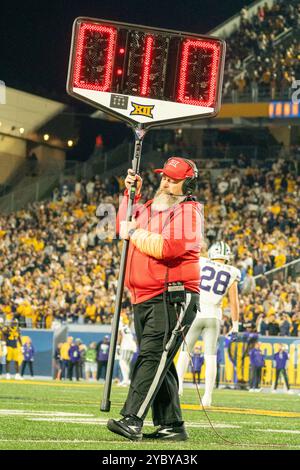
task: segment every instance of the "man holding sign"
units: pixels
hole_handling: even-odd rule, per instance
[[[126,403],[121,413],[125,418],[119,421],[111,420],[107,424],[110,430],[133,440],[141,439],[143,420],[152,404],[154,420],[161,428],[149,437],[162,438],[186,439],[179,404],[176,372],[172,361],[182,341],[182,337],[192,322],[199,303],[199,261],[201,230],[201,207],[192,196],[198,172],[194,163],[183,158],[171,157],[162,169],[155,170],[163,175],[160,187],[153,200],[148,202],[141,211],[133,211],[133,204],[139,201],[142,182],[138,176],[144,137],[148,129],[162,124],[189,121],[216,116],[220,110],[226,46],[224,40],[214,37],[99,19],[79,17],[74,20],[68,73],[67,90],[70,95],[128,123],[134,131],[135,142],[132,172],[128,170],[125,197],[119,213],[120,232],[124,240],[122,251],[112,327],[111,344],[105,385],[100,410],[107,412],[110,408],[110,395],[119,321],[121,310],[125,270],[125,284],[130,290],[134,307],[136,331],[141,352],[133,374],[133,378]]]
[[[135,328],[140,351],[139,356],[133,370],[131,383],[126,401],[121,411],[122,419],[118,421],[111,419],[108,423],[109,430],[132,440],[146,438],[176,440],[187,440],[187,435],[182,418],[178,393],[178,380],[173,360],[199,308],[199,285],[200,281],[199,258],[201,245],[202,219],[202,208],[192,195],[195,188],[198,171],[196,166],[192,161],[177,157],[171,157],[163,168],[154,171],[162,174],[160,186],[154,197],[143,206],[138,205],[142,183],[140,176],[129,170],[125,180],[126,190],[118,215],[118,224],[121,237],[130,241],[125,281],[125,285],[129,288],[133,305]],[[135,181],[137,185],[134,215],[132,222],[125,222],[128,201],[128,192]],[[142,434],[143,422],[150,407],[152,407],[153,421],[159,428],[153,433],[148,435]]]

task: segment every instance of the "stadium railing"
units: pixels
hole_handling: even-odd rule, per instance
[[[242,103],[279,101],[290,101],[293,94],[295,90],[291,87],[284,91],[279,91],[271,92],[271,86],[269,91],[260,87],[256,92],[255,90],[251,91],[252,90],[241,92],[237,90],[233,90],[223,95],[222,100],[223,103]]]
[[[273,280],[277,280],[281,282],[286,282],[290,276],[291,277],[294,278],[300,275],[300,259],[296,259],[278,268],[273,269],[262,274],[255,276],[254,277],[255,282],[256,282],[264,276],[268,278],[268,279],[272,284]]]
[[[238,28],[240,27],[240,23],[241,17],[240,11],[225,21],[209,32],[210,35],[224,38],[225,39]],[[274,3],[274,0],[256,0],[247,6],[248,18],[250,18],[255,15],[259,6],[262,7],[267,3],[270,9]]]
[[[4,191],[2,198],[0,193],[0,211],[7,213],[25,207],[27,203],[34,202],[51,195],[51,191],[55,186],[61,186],[67,183],[74,183],[78,180],[89,180],[98,174],[102,180],[115,175],[122,175],[126,173],[126,169],[131,165],[133,144],[127,143],[117,147],[116,151],[108,152],[94,153],[89,160],[83,162],[67,160],[63,163],[53,161],[48,167],[38,168],[36,176],[28,176],[25,163],[22,173],[22,178],[14,187],[10,188],[10,192]],[[239,166],[236,161],[241,154],[246,158],[247,166],[272,168],[272,164],[280,157],[289,160],[297,174],[299,174],[300,162],[300,148],[275,146],[233,146],[225,145],[221,147],[189,145],[182,148],[170,143],[168,148],[160,151],[156,150],[156,141],[151,144],[147,144],[144,149],[144,157],[141,169],[149,168],[149,161],[153,167],[159,166],[172,154],[180,155],[194,159],[202,170],[219,171],[232,168],[234,166]]]
[[[275,92],[271,92],[271,86],[268,92],[258,86],[258,88],[254,90],[245,93],[241,93],[236,90],[232,90],[231,95],[227,96],[223,96],[222,102],[226,102],[226,99],[231,98],[233,102],[243,102],[249,100],[250,102],[254,101],[255,102],[260,101],[279,100],[290,99],[293,90],[286,90],[285,92],[279,91]],[[273,48],[277,47],[282,43],[289,41],[294,38],[299,38],[299,31],[294,29],[295,28],[290,27],[278,35],[273,41]],[[256,58],[256,54],[249,54],[243,61],[242,70],[233,77],[232,76],[232,80],[237,80],[246,72],[248,67],[255,62]]]
[[[238,159],[241,154],[247,159],[247,166],[259,166],[262,164],[271,166],[274,161],[278,158],[289,159],[297,164],[297,157],[300,161],[300,150],[298,156],[296,155],[293,147],[286,147],[282,148],[280,145],[264,146],[238,145],[208,146],[186,145],[182,148],[177,148],[175,145],[170,147],[167,151],[160,151],[161,158],[167,158],[172,154],[188,157],[205,164],[209,161],[213,161],[216,168],[222,168],[230,166],[234,159]]]
[[[47,176],[40,177],[35,181],[30,183],[30,179],[28,176],[28,185],[24,181],[24,186],[23,186],[0,198],[0,213],[6,214],[22,209],[27,206],[28,203],[32,203],[38,201],[42,198],[46,198],[50,196],[52,189],[59,183],[59,179],[58,175],[45,175]]]

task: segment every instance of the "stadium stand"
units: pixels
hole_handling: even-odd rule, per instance
[[[223,93],[223,99],[240,100],[243,95],[252,101],[257,101],[262,98],[281,99],[290,97],[292,83],[299,75],[300,69],[299,63],[300,45],[299,41],[300,19],[300,6],[297,0],[286,2],[282,0],[278,0],[270,7],[266,4],[262,7],[258,7],[255,15],[249,17],[247,8],[243,8],[240,13],[240,26],[226,39],[227,47],[227,55]]]
[[[124,186],[122,178],[113,177],[103,182],[97,175],[93,180],[72,182],[54,190],[52,200],[31,204],[27,209],[0,217],[0,273],[0,314],[7,320],[17,317],[22,327],[51,328],[53,322],[110,324],[112,315],[116,291],[121,242],[113,237],[112,232],[103,240],[97,226],[99,219],[95,214],[99,203],[112,204],[116,209]],[[211,170],[201,170],[198,198],[204,203],[206,224],[205,231],[209,242],[222,238],[229,243],[234,254],[234,263],[242,270],[241,297],[241,328],[245,331],[262,330],[262,334],[287,332],[292,335],[300,335],[300,277],[286,282],[270,281],[263,275],[256,283],[253,277],[284,265],[300,257],[300,228],[298,222],[300,202],[300,181],[293,166],[289,165],[286,160],[278,159],[270,169],[268,164],[260,168],[236,165],[222,172],[221,176],[213,179]],[[144,171],[143,198],[152,198],[158,185],[157,176],[151,171]],[[122,307],[130,313],[130,299],[126,290]],[[273,320],[278,325],[277,329],[269,327]],[[225,330],[230,327],[230,322],[224,319]],[[225,302],[223,306],[225,315],[227,306]]]
[[[53,191],[52,200],[32,203],[26,208],[0,217],[0,316],[9,321],[15,316],[20,322],[20,327],[51,328],[55,322],[110,324],[113,312],[122,242],[114,238],[113,232],[103,240],[97,228],[99,221],[95,211],[100,202],[118,208],[120,194],[124,190],[123,178],[113,176],[103,181],[99,176],[75,182],[71,175],[76,173],[72,165],[69,178]],[[241,331],[257,331],[262,335],[300,335],[300,277],[288,278],[279,268],[300,258],[299,198],[300,194],[299,161],[300,145],[295,145],[288,155],[280,142],[273,156],[273,164],[266,160],[274,152],[269,144],[267,154],[263,153],[264,146],[260,146],[257,163],[249,164],[250,155],[235,155],[233,147],[217,143],[217,147],[186,148],[180,140],[174,147],[162,143],[158,158],[170,156],[170,150],[194,158],[210,158],[200,163],[200,182],[197,197],[203,202],[205,211],[205,232],[209,243],[221,238],[230,244],[234,257],[233,263],[242,271],[242,281],[239,287],[241,300]],[[240,11],[240,26],[226,38],[227,48],[223,98],[235,101],[289,98],[293,82],[300,74],[300,5],[298,0],[275,0],[272,6],[260,6],[254,15],[250,15],[246,7]],[[131,143],[125,143],[116,148],[114,158],[104,158],[102,147],[94,156],[94,174],[103,170],[116,174],[115,166],[126,163],[125,153],[131,155]],[[152,198],[158,185],[157,176],[150,171],[143,171],[143,196],[145,200]],[[224,301],[223,334],[230,330],[230,320],[226,315],[228,305]],[[129,295],[125,288],[123,308],[129,312],[131,308]],[[274,269],[279,269],[278,276],[271,277],[264,274]],[[26,200],[23,181],[20,190],[21,200]],[[1,203],[1,211],[8,206],[8,198]],[[221,169],[216,177],[215,167]],[[49,175],[44,176],[50,183]]]

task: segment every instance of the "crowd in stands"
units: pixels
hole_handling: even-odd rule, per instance
[[[253,102],[258,100],[258,89],[273,99],[278,95],[286,99],[293,92],[291,83],[299,77],[300,67],[299,63],[300,45],[298,36],[300,32],[300,5],[298,0],[292,0],[288,2],[284,0],[276,0],[270,8],[266,2],[263,7],[258,7],[256,14],[250,16],[247,7],[243,8],[240,13],[240,25],[226,40],[227,47],[224,83],[224,97],[229,95],[234,99],[241,93],[251,93]],[[287,33],[291,28],[293,33],[287,41],[276,43],[276,39],[283,33]]]
[[[110,323],[115,297],[120,249],[120,242],[104,243],[97,243],[96,226],[99,221],[96,216],[96,202],[88,201],[89,197],[86,193],[83,198],[76,193],[67,193],[64,187],[59,198],[42,204],[34,204],[29,208],[10,215],[1,217],[0,248],[1,252],[0,271],[0,284],[1,288],[0,311],[9,320],[14,316],[19,319],[21,325],[50,328],[54,320],[69,322],[83,321],[88,322]],[[95,197],[99,200],[108,202],[114,199],[108,196],[103,197],[102,189]],[[125,296],[124,307],[130,304]],[[106,186],[106,194],[110,192]],[[118,199],[116,194],[114,201]]]
[[[268,282],[267,277],[264,278],[264,283],[263,287],[256,286],[250,294],[242,294],[240,300],[240,323],[239,332],[256,332],[263,336],[291,336],[295,337],[300,336],[300,310],[299,306],[300,288],[300,275],[294,282],[290,279],[286,282],[282,282],[275,280],[271,283]],[[223,306],[224,316],[222,326],[222,333],[227,334],[231,327],[229,316],[227,312],[228,306],[228,302],[226,298]]]
[[[200,198],[205,204],[206,235],[211,242],[217,238],[225,239],[233,250],[236,266],[240,268],[242,275],[242,283],[240,287],[241,305],[241,331],[258,331],[262,334],[296,336],[300,334],[300,276],[294,281],[284,282],[283,273],[278,273],[278,281],[271,282],[263,273],[280,267],[300,257],[299,243],[300,239],[299,213],[300,181],[285,161],[280,159],[269,169],[245,168],[243,176],[238,169],[231,169],[218,178],[214,186],[208,179],[200,192]],[[224,333],[230,329],[230,322],[225,317],[224,326]],[[275,329],[270,325],[273,321],[278,325]],[[261,276],[255,281],[255,276]]]
[[[0,315],[8,321],[14,317],[18,319],[21,326],[51,328],[58,322],[72,322],[110,324],[113,313],[122,243],[110,235],[103,240],[96,229],[100,219],[96,216],[96,209],[100,202],[118,207],[120,193],[124,188],[123,178],[112,178],[103,182],[97,175],[93,180],[67,184],[54,190],[52,201],[33,204],[26,209],[0,217]],[[234,254],[233,263],[242,271],[242,282],[240,287],[242,310],[242,323],[252,322],[252,328],[263,328],[260,315],[272,316],[287,314],[295,332],[300,323],[299,280],[292,284],[270,285],[266,277],[259,278],[256,286],[253,276],[261,275],[270,270],[300,257],[300,231],[299,220],[300,182],[295,173],[284,160],[277,160],[271,169],[249,167],[241,158],[238,164],[214,180],[210,170],[202,170],[197,196],[204,205],[205,217],[205,232],[209,243],[220,238],[228,242]],[[159,183],[158,176],[151,171],[143,173],[143,200],[152,198]],[[131,307],[129,294],[125,289],[123,307],[129,314]]]

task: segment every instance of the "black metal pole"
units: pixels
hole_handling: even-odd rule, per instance
[[[121,255],[120,266],[117,289],[114,315],[113,318],[108,363],[104,388],[100,410],[104,412],[110,412],[110,398],[113,372],[119,325],[119,324],[124,286],[124,282],[127,259],[129,243],[129,240],[124,240]],[[143,140],[147,130],[140,124],[134,128],[135,138],[135,142],[134,155],[132,163],[132,169],[136,175],[139,171],[142,147]],[[132,221],[133,206],[136,190],[136,183],[130,188],[126,221]]]

